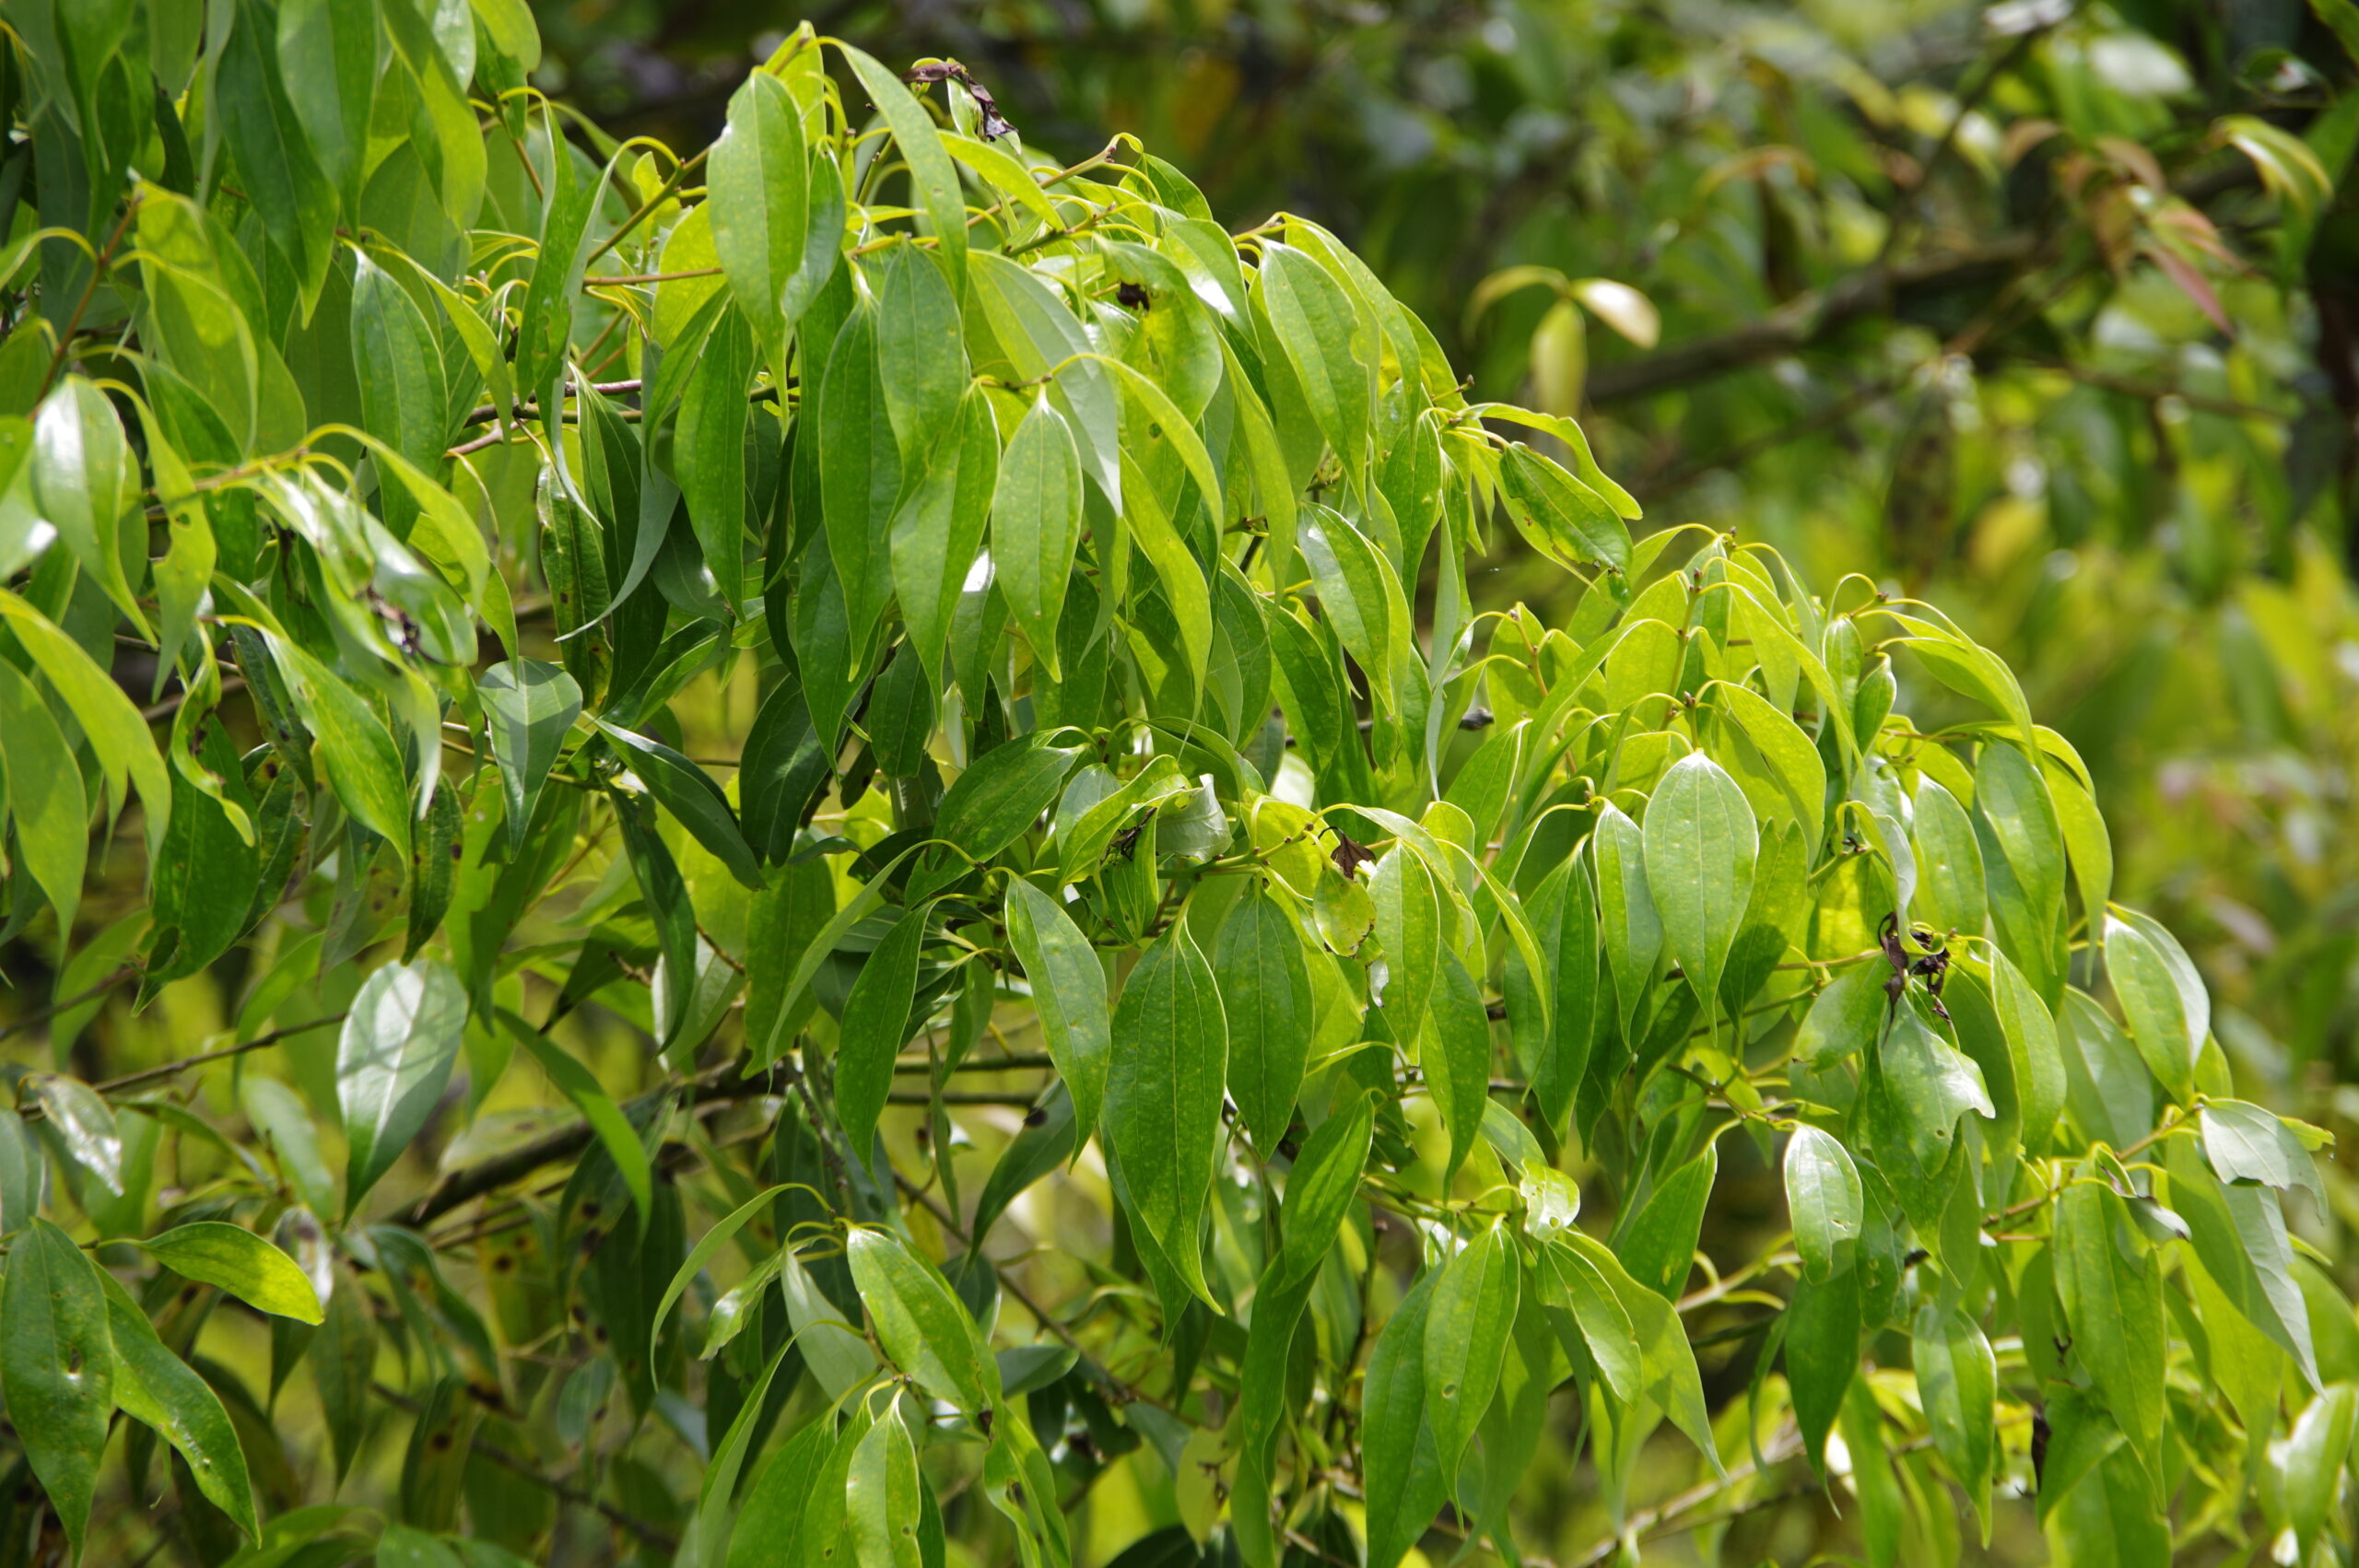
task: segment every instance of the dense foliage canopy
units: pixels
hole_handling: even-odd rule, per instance
[[[0,1111],[0,1371],[19,1485],[0,1492],[0,1561],[770,1563],[1400,1562],[1410,1550],[1634,1554],[1670,1533],[1728,1549],[1953,1560],[1977,1544],[2091,1563],[2162,1562],[2177,1544],[2338,1562],[2359,1391],[2359,1326],[2281,1204],[2324,1201],[2314,1129],[2241,1096],[2198,970],[2165,925],[2119,904],[2096,778],[2003,660],[1931,603],[1733,531],[1640,521],[1543,365],[1534,410],[1468,396],[1438,336],[1326,228],[1286,214],[1233,234],[1183,172],[1128,140],[1067,165],[1039,158],[961,66],[893,67],[802,29],[730,92],[722,135],[693,157],[606,136],[528,86],[541,46],[522,0],[10,6],[8,333],[0,343],[0,685],[9,976],[49,988],[8,1020],[14,1109]],[[1649,337],[1646,298],[1560,270],[1535,282],[1558,347],[1586,312]],[[1512,539],[1539,590],[1504,604],[1467,571]],[[2300,178],[2304,143],[2257,121],[2238,156]]]

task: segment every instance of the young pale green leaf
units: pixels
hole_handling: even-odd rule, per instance
[[[1797,1248],[1808,1277],[1822,1281],[1849,1267],[1862,1223],[1863,1192],[1859,1173],[1848,1152],[1835,1137],[1814,1127],[1800,1126],[1790,1140],[1783,1163],[1784,1181]]]
[[[341,1030],[336,1060],[337,1091],[349,1148],[344,1203],[347,1219],[417,1136],[438,1104],[462,1046],[469,1005],[463,984],[449,966],[431,958],[407,965],[386,965],[371,974],[360,988]]]
[[[1215,977],[1181,919],[1148,947],[1128,977],[1112,1020],[1113,1052],[1104,1112],[1105,1129],[1121,1160],[1133,1203],[1187,1288],[1212,1304],[1201,1269],[1199,1231],[1219,1151],[1228,1047],[1223,1003]]]
[[[1267,1159],[1287,1134],[1315,1029],[1313,997],[1301,933],[1292,915],[1272,895],[1256,890],[1242,897],[1222,923],[1213,958],[1213,970],[1228,1025],[1227,1088],[1257,1150]]]
[[[126,797],[126,782],[137,785],[146,820],[146,837],[151,855],[158,851],[168,827],[171,795],[170,778],[142,715],[119,685],[64,631],[14,593],[0,588],[0,614],[80,727],[104,780],[111,812],[120,812]]]
[[[1737,783],[1705,754],[1695,751],[1667,772],[1649,802],[1642,835],[1647,885],[1671,952],[1706,1009],[1716,1007],[1719,980],[1750,897],[1759,838],[1752,809]]]
[[[877,1122],[889,1094],[897,1056],[913,1030],[911,1014],[920,954],[933,906],[922,904],[903,913],[865,961],[844,1005],[836,1067],[837,1108],[849,1147],[863,1163],[868,1162]]]
[[[2283,1190],[2307,1191],[2318,1213],[2326,1212],[2325,1195],[2309,1146],[2279,1116],[2248,1101],[2208,1098],[2200,1114],[2204,1150],[2212,1168],[2224,1184],[2248,1183]]]
[[[1453,1475],[1497,1386],[1519,1297],[1522,1264],[1509,1226],[1495,1223],[1445,1264],[1433,1293],[1425,1328],[1422,1361],[1426,1412],[1432,1430],[1443,1475]]]
[[[115,1364],[104,1292],[95,1266],[63,1230],[38,1217],[12,1244],[0,1306],[0,1390],[5,1392],[10,1422],[78,1561],[86,1536],[114,1400]]]
[[[323,1322],[325,1315],[310,1279],[291,1257],[267,1240],[237,1225],[206,1220],[182,1224],[135,1244],[184,1278],[218,1287],[262,1312],[315,1326]]]

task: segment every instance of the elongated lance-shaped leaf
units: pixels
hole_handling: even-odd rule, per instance
[[[348,1217],[419,1133],[440,1100],[460,1050],[468,1012],[466,994],[455,973],[439,960],[422,959],[410,965],[389,965],[374,972],[361,987],[341,1031],[336,1059],[337,1091],[350,1152],[346,1166],[345,1207]]]

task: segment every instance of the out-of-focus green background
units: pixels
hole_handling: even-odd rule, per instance
[[[1823,592],[1924,594],[2016,663],[2036,708],[2092,765],[2113,830],[2118,896],[2154,909],[2189,943],[2214,992],[2216,1030],[2249,1092],[2340,1134],[2330,1216],[2294,1215],[2328,1255],[2359,1214],[2355,975],[2359,975],[2359,625],[2350,584],[2359,369],[2359,216],[2348,177],[2359,125],[2359,7],[2350,0],[1741,4],[1705,0],[1498,0],[1383,6],[1369,0],[542,0],[543,86],[616,134],[704,146],[745,70],[802,19],[896,63],[954,55],[991,91],[1028,147],[1072,162],[1125,132],[1188,170],[1235,229],[1290,209],[1339,231],[1437,333],[1478,392],[1579,415],[1605,462],[1647,505],[1649,528],[1697,524],[1778,544]],[[1543,1463],[1531,1502],[1561,1549],[1597,1539],[1573,1482]],[[1555,591],[1506,538],[1475,582],[1487,608]],[[1968,717],[1931,689],[1903,699],[1922,724]],[[1999,1558],[2038,1557],[2036,1543],[2000,1541]],[[1105,1528],[1120,1543],[1119,1499],[1104,1499]]]

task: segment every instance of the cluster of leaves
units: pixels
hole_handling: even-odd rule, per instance
[[[1877,1565],[2035,1516],[2072,1561],[2161,1562],[2177,1533],[2332,1557],[2359,1390],[2353,1309],[2287,1235],[2279,1193],[2318,1188],[2311,1130],[2237,1097],[2194,966],[2162,925],[2111,902],[2112,849],[2086,768],[2001,660],[1936,609],[1851,576],[1817,596],[1775,550],[1705,529],[1650,532],[1568,416],[1468,399],[1432,333],[1328,230],[1285,215],[1233,236],[1178,169],[1133,148],[1041,163],[948,62],[900,74],[805,29],[734,90],[722,137],[690,158],[574,123],[526,84],[539,46],[522,0],[233,0],[212,8],[37,2],[11,8],[9,329],[0,354],[0,731],[10,963],[49,967],[48,1057],[0,1114],[0,1384],[25,1484],[0,1494],[0,1562],[168,1549],[199,1562],[673,1560],[709,1564],[1086,1561],[1067,1515],[1123,1485],[1144,1498],[1143,1559],[1397,1562],[1459,1540],[1519,1556],[1519,1485],[1543,1443],[1569,1428],[1598,1480],[1600,1550],[1794,1508]],[[1706,1245],[1723,1164],[1779,1173],[1788,1232],[1731,1258]],[[1465,566],[1510,533],[1567,582],[1562,614],[1475,608]],[[1899,712],[1896,661],[1973,716],[1925,730]],[[1665,1499],[1641,1462],[1689,1446],[1707,1479]],[[1794,1486],[1848,1493],[1838,1524]]]
[[[2348,585],[2311,556],[2351,558],[2354,232],[2350,189],[2359,12],[2343,0],[2226,13],[2202,3],[1813,9],[1770,3],[1697,6],[1161,5],[1153,0],[968,7],[840,0],[825,25],[974,64],[1032,141],[1086,151],[1121,128],[1182,158],[1219,212],[1245,216],[1287,206],[1332,228],[1436,333],[1485,393],[1583,418],[1601,456],[1658,519],[1743,529],[1824,579],[1862,569],[1940,599],[2009,661],[2088,763],[2122,827],[2122,883],[2186,936],[2247,1062],[2359,1061],[2349,933],[2335,895],[2359,861],[2336,801],[2356,756],[2336,715],[2356,693],[2327,649],[2352,617]],[[788,25],[762,0],[690,8],[613,0],[540,6],[548,49],[540,74],[616,122],[709,134],[760,29]],[[1498,591],[1561,613],[1563,579],[1509,552]],[[2255,603],[2282,616],[2289,591],[2302,599],[2300,632],[2278,637]]]

